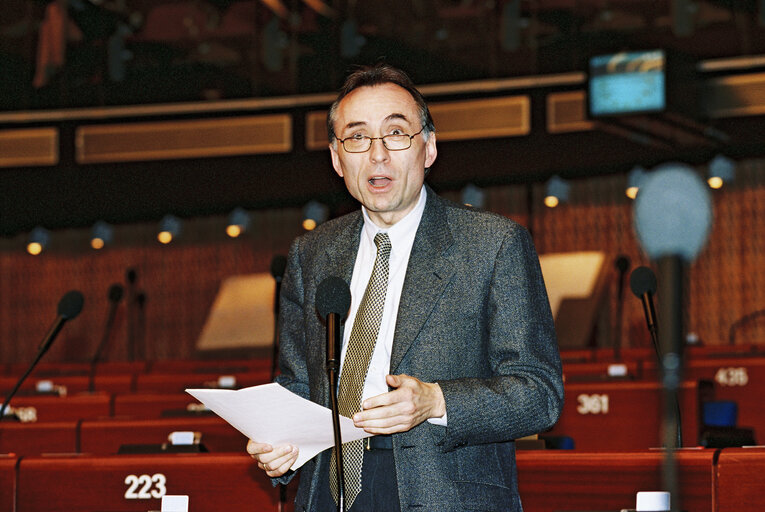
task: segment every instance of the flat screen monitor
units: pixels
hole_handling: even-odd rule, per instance
[[[662,112],[667,108],[666,75],[666,58],[663,49],[646,51],[626,52],[591,57],[589,64],[590,72],[588,85],[589,111],[590,117],[615,116],[643,113]]]

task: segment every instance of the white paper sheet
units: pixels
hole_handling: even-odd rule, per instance
[[[186,391],[250,439],[262,443],[268,443],[275,447],[284,444],[292,444],[299,448],[299,456],[292,469],[297,469],[320,452],[334,445],[333,427],[331,410],[303,398],[291,392],[277,383],[271,383],[237,390],[213,389],[187,389]],[[341,415],[340,422],[343,443],[372,436],[354,425],[351,419]]]

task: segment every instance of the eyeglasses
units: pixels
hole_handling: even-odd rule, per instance
[[[355,135],[342,139],[337,139],[343,146],[346,152],[353,153],[362,153],[368,151],[371,147],[373,140],[381,140],[386,149],[392,151],[399,151],[411,148],[412,139],[424,130],[424,125],[420,131],[412,135],[406,134],[390,134],[379,137],[371,137],[364,135]]]

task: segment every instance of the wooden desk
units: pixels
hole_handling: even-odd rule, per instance
[[[732,400],[738,403],[738,426],[753,428],[756,441],[760,443],[765,443],[765,408],[762,404],[762,396],[765,391],[765,357],[738,357],[691,359],[687,360],[684,369],[684,376],[688,379],[708,379],[714,381],[714,396],[716,400]],[[658,369],[655,363],[645,366],[645,374],[647,379],[658,379]]]
[[[568,383],[587,380],[592,381],[602,380],[601,381],[613,380],[616,378],[624,378],[635,379],[640,378],[642,361],[625,361],[617,363],[606,361],[598,361],[596,362],[564,362],[562,365],[564,382]]]
[[[31,377],[24,381],[20,389],[20,394],[29,394],[29,392],[36,390],[39,382],[46,381],[50,382],[54,387],[61,386],[66,387],[66,394],[80,393],[89,391],[90,385],[90,377],[83,375],[67,375],[65,376],[35,377]],[[109,393],[129,393],[134,390],[135,376],[130,374],[97,374],[94,379],[94,389],[97,391],[103,391]],[[4,390],[5,394],[13,388],[17,381],[16,377],[0,377],[0,390]]]
[[[195,512],[243,511],[254,512],[272,512],[277,510],[278,489],[272,487],[271,482],[247,454],[165,454],[161,455],[120,455],[99,457],[83,456],[23,458],[19,463],[16,512],[105,512],[142,512],[159,509],[162,494],[189,495],[189,509]],[[288,499],[288,510],[292,510],[292,499]]]
[[[176,431],[192,431],[202,433],[201,442],[210,452],[217,453],[231,452],[238,453],[245,453],[247,438],[218,416],[206,416],[202,417],[189,417],[131,420],[116,419],[100,420],[84,420],[80,426],[80,452],[98,455],[109,455],[118,453],[120,446],[126,444],[154,444],[159,445],[167,442],[169,433]]]
[[[5,421],[0,424],[0,453],[12,453],[19,456],[39,455],[45,453],[75,453],[77,449],[77,421],[58,421],[35,423],[24,423]]]
[[[662,489],[662,467],[664,455],[663,451],[618,452],[599,453],[564,450],[517,451],[519,490],[525,512],[554,512],[564,510],[610,510],[617,511],[623,508],[635,508],[637,491]],[[714,458],[716,449],[689,449],[676,451],[679,477],[680,503],[683,510],[689,512],[714,512]],[[745,510],[763,510],[756,508],[738,508],[739,512]]]
[[[0,455],[0,510],[7,511],[14,511],[14,504],[16,488],[16,466],[18,462],[17,456]]]
[[[188,359],[180,360],[160,360],[152,362],[149,368],[149,373],[159,373],[163,374],[172,373],[206,373],[229,374],[243,373],[266,370],[270,371],[272,362],[270,358],[254,358],[250,359],[231,359],[209,360],[192,360]]]
[[[757,448],[726,448],[721,450],[717,464],[717,491],[716,495],[717,505],[716,512],[765,511],[765,448],[759,447]]]
[[[80,363],[68,362],[70,363],[41,361],[35,368],[30,377],[39,378],[45,378],[57,376],[86,376],[90,374],[91,368],[90,363],[78,362]],[[144,361],[105,361],[96,364],[96,374],[135,374],[145,372],[148,364]],[[10,363],[4,369],[5,375],[19,377],[29,368],[29,363]]]
[[[182,392],[188,388],[197,388],[214,387],[221,376],[230,375],[237,379],[234,388],[238,389],[255,385],[264,384],[271,381],[270,368],[243,373],[224,374],[218,373],[177,373],[161,374],[157,373],[141,374],[137,376],[135,388],[136,392]]]
[[[162,416],[163,412],[170,411],[182,411],[186,410],[189,404],[201,405],[196,399],[187,393],[183,392],[175,393],[141,393],[118,395],[114,397],[113,409],[115,417],[128,416],[136,419],[141,418],[158,418]]]
[[[553,428],[544,434],[571,436],[574,440],[575,448],[581,450],[616,451],[648,449],[662,445],[660,432],[663,414],[661,386],[656,382],[634,381],[618,381],[614,382],[588,382],[567,383],[565,388],[566,398],[561,418]],[[709,393],[711,385],[694,382],[683,382],[679,395],[680,400],[683,440],[683,446],[694,446],[698,443],[702,394]]]
[[[18,396],[11,400],[11,407],[33,407],[37,410],[37,422],[76,420],[90,418],[107,417],[111,415],[111,395],[104,393],[96,393],[92,394],[74,394],[63,397],[55,396]]]

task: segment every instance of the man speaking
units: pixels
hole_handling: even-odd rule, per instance
[[[549,429],[557,420],[564,402],[561,369],[551,312],[536,252],[527,230],[509,219],[452,203],[436,195],[423,181],[437,155],[435,128],[426,103],[405,73],[384,64],[352,72],[328,114],[331,162],[352,196],[361,203],[361,210],[333,220],[298,238],[291,246],[281,290],[280,313],[280,384],[297,394],[329,407],[329,386],[325,370],[325,329],[314,305],[317,286],[327,276],[337,276],[349,283],[353,301],[344,327],[338,400],[341,413],[353,418],[355,425],[376,436],[343,445],[346,505],[351,512],[410,510],[427,511],[522,511],[517,485],[514,439]],[[337,488],[333,450],[327,450],[302,466],[295,510],[320,512],[336,510]],[[285,484],[292,476],[298,448],[264,444],[253,438],[246,448],[267,475]]]

